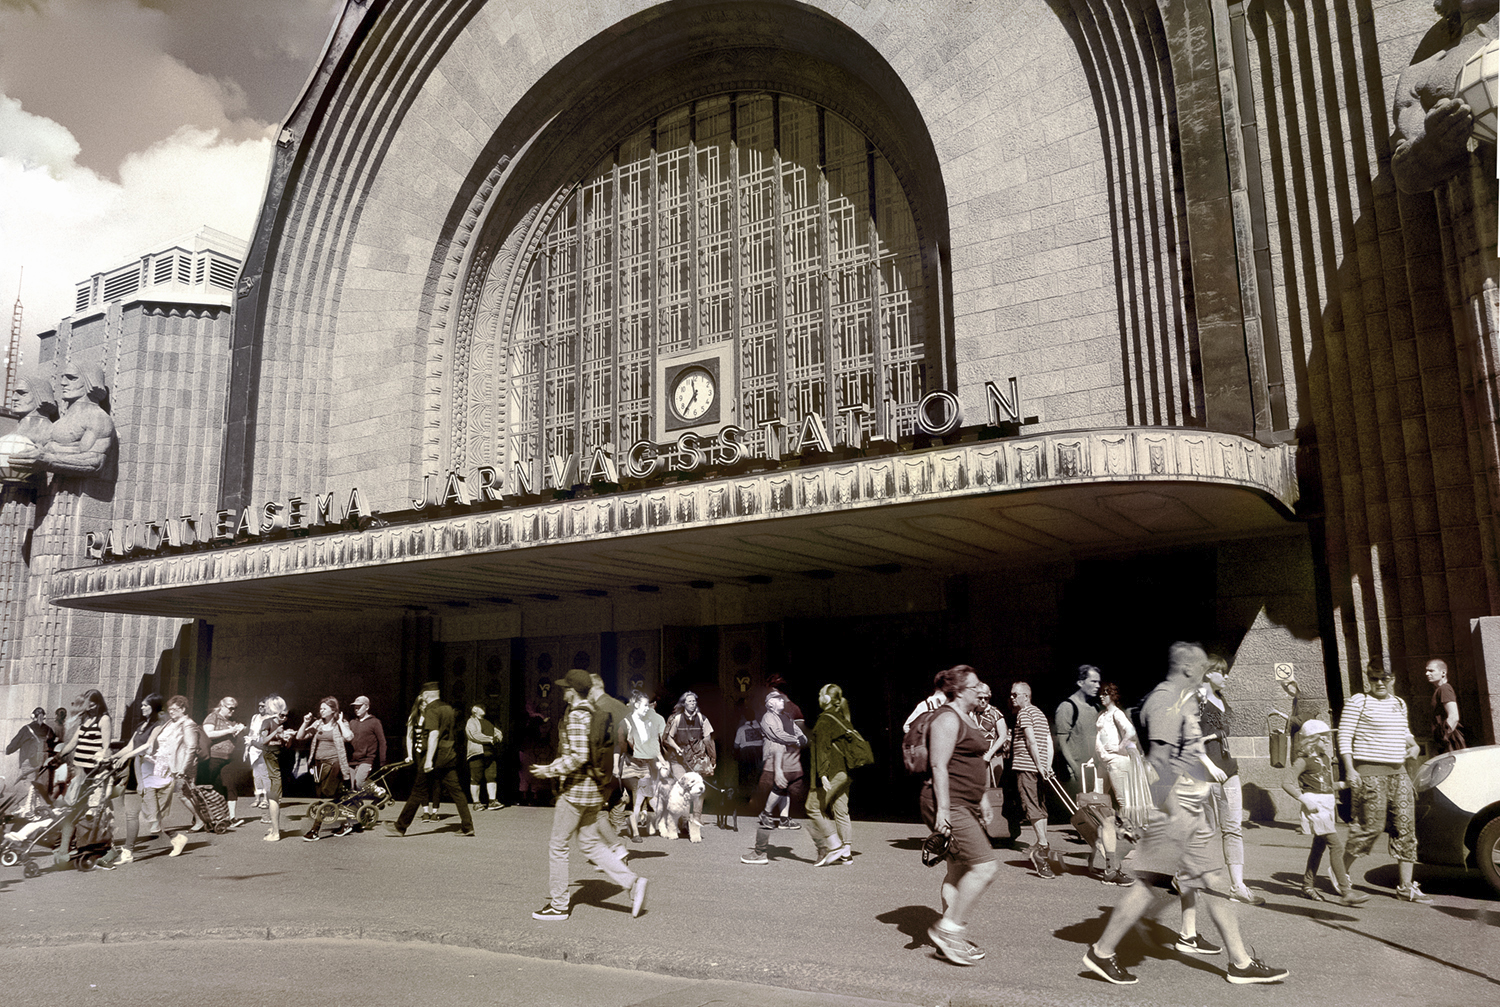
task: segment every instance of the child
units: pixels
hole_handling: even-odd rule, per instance
[[[1333,901],[1345,906],[1353,906],[1368,901],[1369,895],[1354,892],[1345,865],[1343,836],[1339,833],[1334,792],[1347,787],[1346,783],[1337,780],[1337,770],[1333,761],[1331,727],[1321,720],[1311,719],[1302,723],[1298,738],[1298,756],[1288,768],[1283,789],[1300,802],[1302,831],[1312,836],[1312,844],[1303,879],[1303,895],[1309,899]],[[1316,887],[1316,876],[1326,847],[1329,851],[1339,895],[1332,898],[1323,895]]]

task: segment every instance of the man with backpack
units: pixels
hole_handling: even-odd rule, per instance
[[[1082,788],[1081,765],[1094,757],[1099,709],[1098,695],[1102,684],[1102,676],[1099,669],[1091,665],[1083,665],[1078,668],[1076,690],[1057,707],[1053,719],[1053,731],[1057,748],[1067,768],[1068,776],[1066,780],[1070,793],[1077,795]]]
[[[629,811],[619,776],[619,756],[616,750],[618,728],[629,714],[629,706],[605,692],[602,676],[593,672],[590,676],[591,685],[587,695],[592,707],[589,740],[592,761],[604,802],[598,821],[600,835],[608,846],[618,848],[624,858],[624,848],[619,836],[619,829],[627,823]]]

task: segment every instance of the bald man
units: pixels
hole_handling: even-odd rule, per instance
[[[1434,659],[1427,662],[1425,669],[1427,679],[1434,688],[1432,700],[1434,752],[1442,753],[1466,748],[1466,742],[1460,726],[1460,715],[1455,692],[1448,680],[1448,668],[1445,662],[1439,659]]]
[[[1030,859],[1039,876],[1047,880],[1056,877],[1048,862],[1050,851],[1047,835],[1047,813],[1041,791],[1041,781],[1052,777],[1053,747],[1049,721],[1045,713],[1031,702],[1032,690],[1028,683],[1018,682],[1011,687],[1010,698],[1014,714],[1014,725],[1012,735],[1012,764],[1022,805],[1028,822],[1035,831],[1036,841],[1030,851]]]

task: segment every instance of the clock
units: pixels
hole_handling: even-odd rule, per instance
[[[686,367],[677,373],[670,393],[673,410],[681,420],[692,423],[702,420],[710,411],[717,401],[717,389],[714,377],[707,369],[701,366]]]

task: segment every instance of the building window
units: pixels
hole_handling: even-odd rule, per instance
[[[656,357],[733,344],[737,421],[759,454],[772,434],[817,413],[841,442],[909,430],[916,403],[927,389],[927,286],[911,209],[888,163],[867,137],[840,116],[809,101],[774,92],[705,97],[640,127],[560,197],[520,265],[524,276],[511,314],[497,394],[503,423],[500,449],[511,463],[666,438],[652,417]]]

